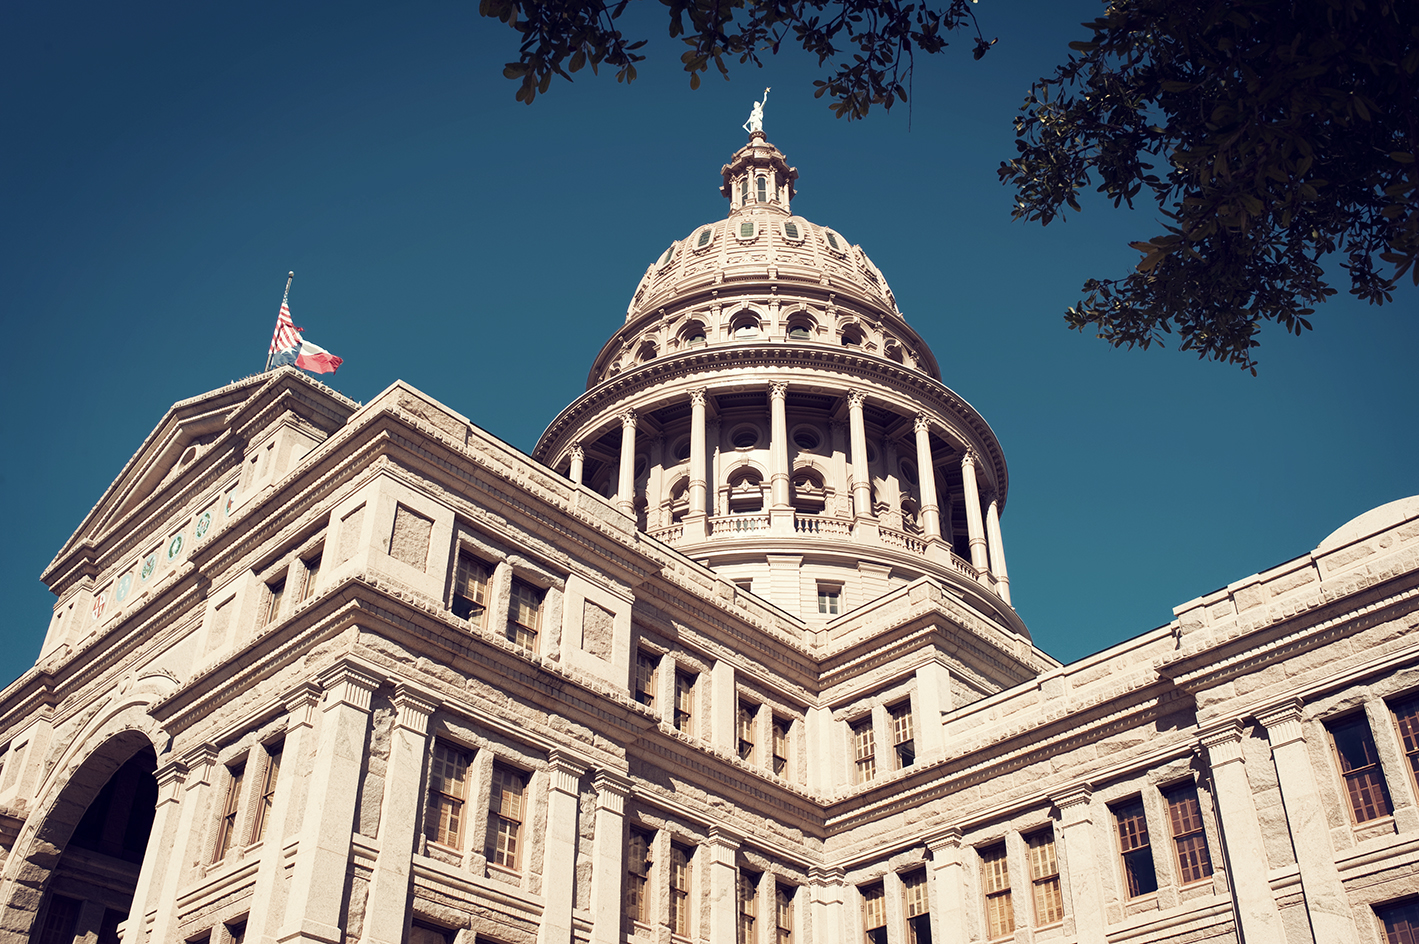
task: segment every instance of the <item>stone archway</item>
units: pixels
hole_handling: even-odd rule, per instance
[[[0,944],[70,944],[80,935],[97,944],[116,944],[118,924],[127,918],[156,810],[155,749],[147,733],[126,728],[105,739],[75,766],[55,772],[55,781],[32,813],[34,829],[25,828],[6,867],[0,918]]]

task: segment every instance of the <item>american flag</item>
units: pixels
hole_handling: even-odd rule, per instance
[[[274,355],[276,352],[290,349],[299,345],[301,338],[299,333],[302,329],[296,327],[293,323],[288,304],[283,300],[270,348],[270,354]]]

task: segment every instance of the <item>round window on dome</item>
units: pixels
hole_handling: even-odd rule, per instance
[[[691,452],[691,441],[687,438],[676,443],[672,451],[677,462],[689,460]]]
[[[784,233],[786,237],[791,240],[796,240],[800,238],[799,230],[796,224],[792,222],[784,223]]]
[[[648,458],[644,455],[637,455],[634,464],[634,477],[639,478],[645,474],[648,469]]]
[[[919,482],[917,467],[914,462],[904,459],[899,462],[900,470],[904,479],[910,484],[915,485]]]
[[[878,459],[878,454],[874,445],[869,442],[866,446],[867,459],[870,464],[875,464]]]
[[[821,443],[821,437],[817,431],[811,427],[803,426],[794,430],[792,437],[795,444],[801,449],[807,451],[817,450]]]
[[[754,447],[759,443],[760,437],[759,429],[751,425],[736,427],[730,434],[730,441],[736,449],[749,449]]]
[[[713,235],[713,230],[707,227],[699,233],[697,240],[697,248],[702,248],[709,244]]]

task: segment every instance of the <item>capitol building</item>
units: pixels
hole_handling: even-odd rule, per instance
[[[757,129],[721,170],[727,215],[689,230],[645,270],[623,318],[591,364],[585,392],[555,417],[528,456],[403,381],[360,405],[288,366],[174,404],[43,573],[57,600],[37,664],[0,694],[0,944],[1091,944],[1416,944],[1419,930],[1419,496],[1341,522],[1311,550],[1175,607],[1173,622],[1066,665],[1039,649],[1012,605],[1004,527],[1010,484],[1005,454],[985,418],[951,387],[874,262],[841,232],[795,214],[796,169]]]

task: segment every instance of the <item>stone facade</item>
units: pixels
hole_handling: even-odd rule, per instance
[[[362,406],[286,367],[174,405],[44,573],[58,603],[36,666],[0,695],[0,941],[603,944],[921,944],[927,942],[1375,944],[1419,921],[1419,497],[1384,505],[1339,529],[1312,552],[1178,607],[1173,622],[1066,666],[1037,649],[1011,606],[1000,525],[1008,483],[1001,447],[980,415],[948,387],[875,266],[837,233],[790,214],[796,171],[758,132],[722,171],[729,218],[696,230],[652,266],[579,397],[526,456],[401,381]]]

